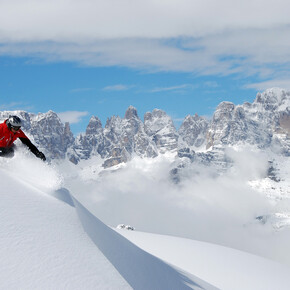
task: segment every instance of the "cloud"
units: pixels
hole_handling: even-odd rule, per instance
[[[83,182],[73,181],[69,184],[94,211],[97,216],[110,226],[115,226],[121,223],[130,224],[138,230],[185,237],[193,239],[203,240],[265,255],[270,255],[271,242],[276,243],[277,236],[271,241],[274,232],[266,226],[262,226],[254,219],[258,216],[270,213],[274,207],[264,195],[252,189],[248,183],[249,179],[263,178],[268,167],[266,155],[247,147],[238,151],[231,149],[227,150],[227,155],[233,162],[233,166],[226,172],[218,175],[217,168],[203,166],[195,162],[180,171],[182,181],[178,184],[174,184],[170,179],[170,169],[174,168],[169,160],[161,156],[154,159],[143,159],[135,158],[123,168],[112,173],[108,171],[97,174],[101,169],[97,162],[91,163],[88,167],[84,166],[79,175]],[[288,248],[288,240],[284,239],[285,244]],[[281,251],[285,251],[285,247]]]
[[[277,78],[276,74],[281,70],[289,71],[290,55],[290,19],[288,14],[290,3],[285,0],[267,0],[262,3],[257,0],[234,1],[226,0],[217,1],[211,0],[200,1],[180,0],[118,1],[110,0],[61,1],[12,0],[0,2],[0,55],[28,56],[49,61],[71,61],[90,66],[121,66],[148,71],[163,71],[192,72],[202,75],[227,75],[231,74],[256,75],[265,78]]]
[[[65,111],[67,112],[63,112],[57,113],[62,122],[70,122],[68,123],[73,124],[81,122],[81,119],[89,114],[89,112],[85,111]]]
[[[116,84],[118,85],[113,85],[104,87],[102,90],[105,91],[121,91],[128,90],[134,86],[123,85],[121,84]]]
[[[290,75],[288,79],[276,79],[260,82],[248,84],[244,87],[247,88],[253,88],[257,90],[261,90],[262,91],[268,88],[277,87],[283,88],[289,90],[290,90]]]
[[[263,27],[268,28],[273,26],[289,24],[288,12],[290,3],[286,0],[264,0],[262,6],[260,0],[245,0],[238,3],[228,0],[215,1],[215,0],[196,1],[186,0],[152,0],[146,1],[138,0],[134,1],[126,0],[119,1],[109,0],[99,0],[95,1],[87,0],[82,1],[72,0],[45,0],[41,1],[33,0],[12,0],[0,2],[0,13],[1,39],[7,41],[54,41],[81,42],[99,39],[134,38],[173,38],[181,36],[192,37],[202,37],[210,34],[219,33],[231,28],[238,29]]]
[[[12,103],[0,104],[0,110],[18,110],[29,111],[33,110],[33,107],[32,106],[28,106],[28,105],[21,102],[10,102]]]
[[[160,87],[152,89],[150,92],[154,93],[170,91],[176,91],[188,89],[193,89],[196,87],[190,84],[182,84],[182,85],[166,87]]]

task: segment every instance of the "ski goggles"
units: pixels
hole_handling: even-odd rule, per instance
[[[22,126],[12,126],[11,124],[11,129],[16,130],[14,131],[18,131],[21,127]]]

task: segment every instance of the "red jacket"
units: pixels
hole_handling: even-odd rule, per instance
[[[11,147],[14,141],[18,138],[24,138],[28,139],[28,138],[21,129],[14,133],[9,129],[6,123],[7,119],[5,122],[0,124],[0,147]]]

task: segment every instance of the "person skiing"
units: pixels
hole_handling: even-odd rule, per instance
[[[13,157],[14,155],[14,149],[15,145],[13,144],[16,139],[19,138],[23,144],[25,144],[35,156],[45,161],[46,159],[45,155],[37,149],[38,148],[34,145],[32,143],[29,139],[21,129],[22,123],[21,119],[17,116],[11,116],[6,120],[0,124],[0,156],[5,157]]]

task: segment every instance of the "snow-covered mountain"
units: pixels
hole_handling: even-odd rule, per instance
[[[207,148],[217,145],[235,145],[245,143],[255,145],[261,148],[266,148],[270,147],[274,150],[277,150],[281,153],[286,156],[290,155],[289,139],[290,135],[290,92],[280,89],[270,89],[262,93],[258,93],[254,102],[236,106],[232,103],[228,102],[222,102],[217,108],[214,114],[211,124],[207,133]]]
[[[196,157],[207,163],[217,155],[216,148],[244,144],[250,144],[262,148],[268,148],[285,156],[290,156],[290,93],[282,89],[269,89],[262,93],[258,93],[253,103],[245,103],[241,105],[235,105],[229,102],[222,102],[217,108],[211,121],[197,115],[191,116],[187,115],[177,132],[172,120],[164,111],[156,109],[145,114],[144,122],[139,118],[136,108],[130,106],[126,112],[124,118],[114,116],[108,119],[104,127],[96,115],[91,118],[85,132],[74,138],[68,124],[63,124],[55,113],[51,111],[47,113],[37,115],[21,111],[13,112],[0,112],[0,120],[4,120],[11,114],[17,114],[25,121],[24,129],[51,159],[68,157],[75,165],[81,160],[86,160],[94,156],[100,156],[104,161],[103,166],[107,168],[130,160],[135,156],[146,158],[153,158],[161,154],[172,153],[180,157],[188,157],[192,160]],[[203,150],[202,154],[194,154]]]
[[[178,131],[180,138],[181,138],[179,147],[183,146],[182,145],[182,141],[184,141],[184,146],[192,147],[197,149],[204,145],[207,141],[207,133],[210,121],[206,119],[195,114],[194,116],[189,115],[185,118]]]

